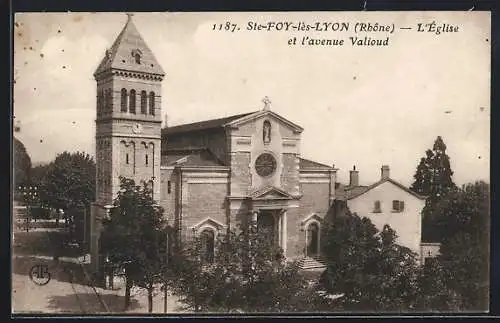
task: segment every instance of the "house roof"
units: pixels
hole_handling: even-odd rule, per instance
[[[363,193],[367,190],[367,186],[363,186],[359,185],[360,186],[354,186],[344,185],[340,183],[338,183],[338,188],[337,186],[335,192],[338,200],[345,200],[349,199],[354,196],[357,196]]]
[[[115,69],[133,72],[139,72],[164,76],[165,74],[162,68],[156,59],[154,55],[138,31],[130,15],[129,15],[126,23],[114,42],[110,49],[107,50],[105,55],[94,74],[96,76],[111,69]],[[140,51],[141,60],[140,64],[136,64],[134,55],[136,51]]]
[[[332,169],[333,169],[333,167],[323,164],[307,159],[303,158],[300,158],[299,161],[299,165],[300,169],[309,168]]]
[[[410,194],[420,199],[425,199],[426,197],[419,194],[411,190],[405,186],[394,180],[390,178],[385,178],[368,186],[364,186],[344,187],[345,196],[344,194],[345,199],[353,199],[373,189],[386,182],[389,182]]]
[[[167,150],[161,158],[161,165],[166,166],[182,166],[195,167],[218,166],[225,166],[223,162],[216,157],[209,149],[205,148],[192,148],[188,149],[177,149]]]
[[[173,134],[189,132],[205,130],[218,128],[222,128],[228,123],[232,121],[250,115],[256,112],[250,112],[248,113],[240,114],[222,118],[213,119],[192,123],[175,126],[162,129],[162,134]]]

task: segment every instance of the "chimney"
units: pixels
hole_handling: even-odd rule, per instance
[[[356,167],[354,164],[353,168],[354,169],[350,171],[350,179],[349,186],[358,186],[359,184],[359,173],[356,169]]]
[[[390,176],[390,169],[388,165],[382,165],[381,170],[381,180],[384,180],[389,178]]]

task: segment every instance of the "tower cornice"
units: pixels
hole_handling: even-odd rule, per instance
[[[156,74],[147,72],[131,71],[119,69],[111,69],[98,73],[94,74],[95,81],[103,80],[113,76],[118,76],[130,78],[140,79],[144,80],[163,81],[165,74]]]

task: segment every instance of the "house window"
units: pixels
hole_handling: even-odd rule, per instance
[[[381,202],[378,200],[374,202],[374,206],[373,213],[379,213],[383,212],[381,210]]]
[[[140,102],[141,100],[141,113],[143,114],[147,114],[147,95],[146,91],[141,91]]]
[[[136,92],[133,88],[131,91],[130,89],[129,106],[129,112],[135,114],[136,112]]]
[[[127,90],[124,88],[122,88],[121,91],[121,112],[127,112]]]
[[[149,114],[151,115],[155,115],[155,94],[154,92],[150,92],[149,95]]]
[[[215,249],[215,235],[213,230],[207,228],[202,231],[200,236],[201,252],[201,257],[203,262],[207,263],[211,263],[214,261]]]
[[[404,201],[394,200],[393,199],[392,206],[392,212],[403,212],[404,210]]]
[[[171,181],[168,181],[167,184],[167,191],[169,195],[171,192]]]

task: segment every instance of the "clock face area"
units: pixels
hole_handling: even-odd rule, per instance
[[[277,166],[277,162],[273,155],[269,153],[262,153],[262,154],[258,156],[255,162],[255,169],[258,175],[262,177],[268,177],[272,175],[276,170]]]
[[[142,125],[138,123],[137,123],[132,126],[132,131],[137,134],[142,133]]]

